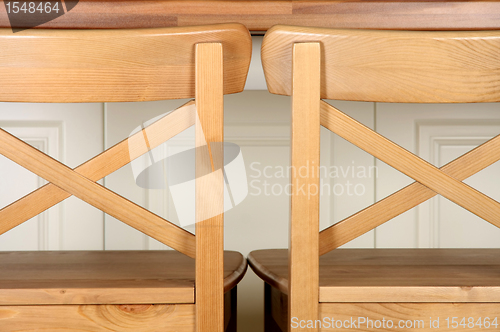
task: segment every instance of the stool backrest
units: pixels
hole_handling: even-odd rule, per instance
[[[13,34],[10,29],[0,29],[0,101],[39,102],[113,102],[144,101],[187,98],[195,98],[195,45],[203,43],[219,43],[223,44],[224,82],[224,93],[228,94],[242,91],[245,84],[250,58],[249,54],[251,47],[249,34],[244,26],[237,24],[219,24],[221,25],[127,30],[49,30],[31,29]]]
[[[500,99],[498,63],[500,56],[498,52],[499,42],[497,31],[451,32],[384,31],[366,30],[339,30],[320,28],[308,28],[281,26],[275,26],[267,32],[262,48],[262,59],[268,88],[271,93],[283,95],[292,95],[292,48],[295,43],[316,42],[320,44],[321,62],[321,98],[344,100],[382,102],[442,103],[465,102],[494,102]]]
[[[262,59],[268,90],[272,93],[292,96],[291,171],[292,188],[289,255],[289,320],[293,317],[314,321],[318,319],[319,283],[319,256],[328,252],[369,231],[396,216],[432,197],[437,193],[444,196],[500,228],[500,204],[487,196],[466,185],[460,181],[500,159],[500,135],[440,169],[435,167],[349,117],[321,99],[381,102],[432,103],[500,102],[500,31],[448,32],[373,31],[276,26],[267,32],[262,45]],[[322,125],[417,181],[413,184],[328,228],[319,232],[319,173],[320,129]]]

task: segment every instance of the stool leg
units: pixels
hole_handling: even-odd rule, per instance
[[[229,312],[225,311],[227,312],[225,313],[230,315],[229,322],[227,323],[226,332],[236,332],[237,330],[237,286],[235,286],[230,292],[229,290],[228,299],[226,296],[226,301],[229,300]]]
[[[273,287],[266,283],[264,285],[265,300],[264,298],[264,307],[265,311],[264,316],[264,331],[267,332],[283,332],[278,325],[274,319],[272,315],[273,300],[272,295],[272,288]]]

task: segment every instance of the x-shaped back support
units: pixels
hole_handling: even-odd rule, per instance
[[[0,210],[0,234],[5,232],[17,226],[67,198],[73,195],[129,225],[188,256],[195,258],[195,236],[189,232],[126,199],[101,185],[96,182],[122,167],[186,129],[195,124],[196,114],[195,101],[190,101],[142,130],[74,169],[68,167],[5,131],[0,129],[0,153],[15,162],[50,182],[8,206]]]
[[[462,182],[460,182],[494,163],[500,159],[500,135],[495,137],[476,148],[439,169],[403,148],[358,122],[324,101],[320,101],[320,121],[323,126],[415,180],[415,182],[365,209],[320,232],[319,245],[319,254],[323,255],[427,200],[439,194],[447,198],[494,225],[500,228],[500,203]]]

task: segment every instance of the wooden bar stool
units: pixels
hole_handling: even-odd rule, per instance
[[[195,235],[127,200],[96,182],[191,126],[196,125],[196,145],[201,148],[215,142],[223,142],[223,95],[240,92],[244,88],[251,55],[251,39],[246,27],[238,24],[223,24],[209,26],[131,30],[28,30],[14,34],[8,29],[0,29],[0,102],[119,102],[190,98],[195,99],[78,167],[71,169],[0,129],[0,153],[48,181],[48,184],[0,210],[0,235],[73,195],[178,251],[0,252],[0,331],[188,331],[209,332],[236,331],[236,285],[246,272],[246,260],[238,252],[223,252],[223,206],[222,147],[196,156],[196,172],[213,172],[214,176],[209,183],[201,176],[196,181],[196,216],[207,215],[205,210],[220,211],[214,216],[197,222]]]
[[[292,188],[289,250],[255,250],[248,257],[251,267],[266,282],[266,331],[329,331],[336,328],[363,331],[398,331],[414,328],[429,332],[438,325],[440,331],[478,331],[487,326],[493,330],[498,330],[500,306],[500,250],[496,249],[335,249],[438,194],[447,198],[500,228],[500,203],[461,182],[500,159],[500,135],[439,169],[356,121],[321,99],[406,103],[471,103],[500,101],[500,32],[415,32],[347,30],[275,26],[265,36],[262,48],[262,59],[268,88],[271,93],[292,96],[292,128],[291,145],[292,167],[291,178]],[[320,124],[386,163],[414,179],[414,183],[332,226],[319,232],[319,171],[314,165],[319,166]],[[307,174],[295,171],[302,167],[308,170]],[[398,325],[411,320],[412,327]]]

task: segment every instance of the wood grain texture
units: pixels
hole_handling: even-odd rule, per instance
[[[332,0],[326,1],[316,0],[226,0],[222,1],[210,0],[199,1],[193,0],[157,0],[153,1],[135,0],[80,0],[79,4],[68,13],[43,25],[42,28],[84,28],[88,29],[117,28],[140,28],[165,27],[237,22],[246,25],[249,30],[264,31],[277,24],[339,28],[438,30],[456,29],[469,30],[500,29],[500,1],[480,1],[424,0],[378,1],[364,0],[356,1]],[[10,27],[4,6],[0,6],[0,27]]]
[[[417,182],[415,182],[410,185],[341,221],[327,228],[320,232],[319,254],[322,255],[345,244],[350,241],[408,210],[418,205],[435,196],[435,192]],[[481,145],[442,167],[441,170],[458,180],[462,181],[483,169],[496,162],[500,159],[500,135]],[[326,127],[330,129],[335,129],[326,123]]]
[[[438,193],[494,225],[500,228],[500,203],[451,176],[372,130],[343,113],[324,101],[321,101],[321,123],[327,127],[333,129],[335,133],[374,156],[426,186],[428,188]],[[500,52],[498,56],[500,61]]]
[[[5,332],[33,332],[37,331],[86,332],[107,332],[111,331],[120,332],[194,332],[195,318],[195,304],[159,305],[146,304],[140,305],[127,305],[88,305],[24,306],[0,306],[0,331]]]
[[[500,302],[500,251],[496,249],[338,249],[320,257],[319,279],[320,302]],[[286,249],[280,250],[254,250],[248,257],[250,266],[263,280],[288,295],[288,253]]]
[[[498,316],[500,305],[496,303],[379,303],[322,303],[320,306],[321,319],[325,318],[331,322],[331,318],[343,321],[347,321],[350,326],[352,317],[356,322],[356,331],[364,332],[373,331],[395,331],[416,330],[424,332],[437,331],[449,332],[454,331],[471,331],[475,332],[498,329],[490,323]],[[489,328],[481,327],[475,324],[481,316],[483,324],[484,318],[489,317]],[[452,317],[459,317],[457,321],[457,328],[452,328]],[[327,325],[323,325],[321,331],[333,331]],[[465,316],[465,329],[458,325]],[[382,326],[378,328],[375,327],[375,320],[379,320]],[[469,322],[469,317],[473,317],[474,324],[468,326]],[[394,324],[394,328],[388,328],[389,320]],[[359,317],[364,317],[363,324],[359,324]],[[449,327],[446,319],[449,318]],[[384,318],[386,323],[381,322]],[[411,329],[406,326],[413,326]],[[372,322],[368,323],[369,318]],[[402,323],[402,327],[398,326]]]
[[[320,42],[322,50],[322,75],[321,98],[346,100],[392,102],[436,103],[451,102],[500,102],[500,32],[491,31],[473,32],[437,32],[338,30],[319,28],[276,26],[269,30],[264,39],[262,49],[262,60],[269,91],[276,94],[291,95],[292,89],[292,45],[296,42]]]
[[[180,253],[171,250],[167,251],[93,251],[23,252],[0,252],[0,305],[47,305],[70,304],[153,304],[176,303],[194,303],[195,269],[195,260]],[[225,251],[224,255],[225,267],[223,278],[225,293],[234,288],[244,275],[246,270],[246,259],[238,252]]]
[[[195,141],[197,149],[196,154],[196,180],[195,184],[196,200],[196,314],[197,319],[196,332],[223,332],[224,328],[223,272],[224,224],[224,184],[223,174],[224,160],[223,156],[224,128],[223,83],[223,45],[219,43],[205,43],[196,45],[196,102],[198,118],[195,125],[196,136]]]
[[[93,181],[97,181],[112,173],[145,153],[161,144],[194,124],[196,116],[194,101],[190,101],[167,115],[138,132],[76,168],[74,171]],[[0,210],[0,235],[28,220],[72,195],[53,184],[49,183],[4,208]],[[194,256],[195,248],[194,235],[191,241],[191,251]],[[148,137],[149,147],[144,142],[144,137]]]
[[[289,301],[290,315],[294,317],[302,317],[313,320],[318,319],[318,263],[319,199],[319,174],[317,170],[319,166],[320,128],[319,92],[320,82],[320,45],[316,43],[299,43],[294,45],[293,52],[293,85],[292,108],[291,141],[291,166],[294,171],[291,175],[291,186],[292,190],[291,203],[289,249],[289,286],[290,292]],[[306,331],[305,329],[299,329],[296,331]],[[315,331],[308,328],[307,331]]]
[[[219,24],[221,25],[191,27],[132,30],[41,30],[31,29],[13,34],[10,29],[0,29],[0,101],[23,102],[117,102],[191,98],[195,96],[195,43],[220,42],[224,45],[224,93],[235,93],[243,90],[245,83],[251,55],[251,39],[248,31],[244,26],[237,24]]]
[[[193,249],[193,235],[187,231],[130,201],[97,183],[92,181],[35,148],[13,136],[0,128],[0,153],[15,162],[69,193],[79,198],[134,228],[179,251],[191,257],[195,256]]]

